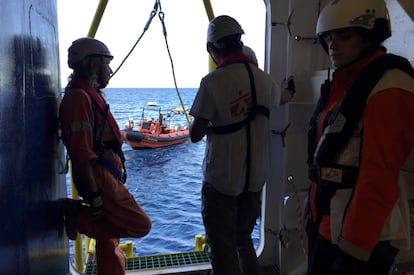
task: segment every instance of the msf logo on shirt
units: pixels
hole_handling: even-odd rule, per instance
[[[231,114],[233,118],[238,118],[236,117],[244,116],[249,110],[252,102],[251,95],[249,92],[244,92],[241,90],[239,90],[237,98],[232,101],[231,102]]]

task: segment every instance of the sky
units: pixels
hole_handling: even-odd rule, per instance
[[[173,63],[176,82],[178,88],[197,88],[202,77],[208,73],[209,69],[208,65],[209,59],[206,49],[206,36],[209,20],[202,0],[160,0],[166,28],[168,45]],[[129,87],[134,88],[175,88],[171,62],[167,49],[160,20],[157,14],[153,19],[149,27],[132,53],[118,72],[111,79],[108,87],[113,88]],[[107,45],[114,57],[111,63],[111,69],[116,70],[143,32],[146,25],[154,8],[155,0],[109,0],[95,37]],[[99,0],[57,0],[61,73],[62,86],[65,86],[71,71],[67,66],[67,50],[73,41],[87,35],[97,7]],[[245,32],[242,38],[242,42],[255,50],[259,63],[259,67],[263,68],[264,45],[265,6],[263,0],[210,0],[215,16],[226,14],[235,18],[241,25]]]

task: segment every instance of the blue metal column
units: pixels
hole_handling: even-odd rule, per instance
[[[0,274],[68,274],[68,242],[64,234],[57,199],[66,196],[65,176],[62,172],[63,160],[63,148],[59,142],[57,128],[57,113],[60,96],[58,36],[56,0],[0,0],[0,142]]]

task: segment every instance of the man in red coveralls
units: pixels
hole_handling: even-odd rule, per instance
[[[151,229],[151,220],[124,185],[126,178],[124,167],[124,158],[121,148],[122,142],[118,126],[106,103],[101,90],[108,84],[112,71],[109,64],[113,57],[107,47],[100,41],[90,38],[82,38],[73,42],[68,51],[68,64],[73,70],[60,106],[59,117],[63,140],[71,160],[73,180],[79,194],[89,206],[81,206],[79,201],[65,199],[64,208],[66,231],[69,238],[75,240],[78,232],[96,239],[97,275],[108,274],[112,275],[125,274],[125,258],[123,252],[118,246],[120,238],[127,237],[144,237]]]
[[[403,262],[401,255],[409,251],[413,246],[410,234],[410,208],[413,204],[414,164],[414,74],[410,63],[402,57],[388,54],[381,43],[391,36],[390,21],[384,0],[336,0],[328,3],[320,13],[316,32],[335,69],[331,81],[326,81],[321,90],[321,97],[310,123],[308,160],[312,184],[310,190],[310,213],[307,230],[309,241],[308,275],[389,275],[393,264]]]

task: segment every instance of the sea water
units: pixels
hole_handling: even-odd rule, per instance
[[[202,222],[200,210],[201,209],[200,196],[202,177],[201,166],[204,154],[205,143],[203,140],[197,143],[186,142],[176,145],[156,149],[134,150],[127,144],[123,144],[122,148],[126,157],[127,181],[126,185],[131,193],[152,219],[152,228],[149,234],[142,238],[121,239],[121,243],[127,240],[133,241],[133,251],[136,256],[195,251],[195,235],[204,235],[204,228]],[[121,130],[129,119],[139,122],[143,107],[149,102],[155,102],[165,110],[180,107],[190,108],[194,99],[197,89],[193,88],[180,89],[170,88],[106,88],[105,93],[107,102]],[[174,123],[184,125],[186,121],[184,116],[181,121],[177,119]],[[257,229],[252,236],[257,244]]]

